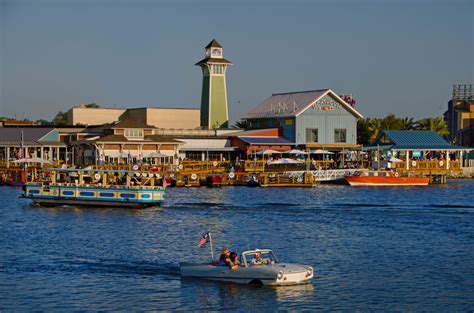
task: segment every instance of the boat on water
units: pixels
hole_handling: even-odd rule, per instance
[[[401,177],[398,173],[390,171],[378,170],[365,170],[356,173],[352,175],[346,176],[345,179],[351,186],[427,186],[429,183],[429,177]]]
[[[204,263],[180,263],[180,273],[182,277],[198,278],[202,279],[220,281],[239,283],[243,284],[264,285],[277,286],[306,284],[311,282],[314,275],[314,271],[312,267],[307,265],[287,263],[280,263],[273,251],[270,249],[256,249],[243,252],[240,257],[240,265],[233,270],[228,266],[222,265],[218,262]],[[261,264],[255,264],[256,255],[262,260]]]
[[[130,171],[79,169],[49,169],[50,181],[43,181],[29,182],[24,185],[24,193],[23,197],[30,199],[35,203],[43,206],[76,205],[140,208],[160,205],[163,200],[166,186],[162,186],[161,179],[158,174],[144,172]]]

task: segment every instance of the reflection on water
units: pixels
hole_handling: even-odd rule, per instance
[[[236,187],[222,188],[169,188],[163,206],[140,210],[69,207],[49,208],[33,207],[27,199],[19,199],[20,189],[0,186],[0,311],[144,310],[185,311],[208,310],[269,311],[278,310],[337,310],[384,311],[388,308],[397,311],[470,311],[474,302],[474,211],[472,193],[474,181],[466,180],[427,188],[356,188],[322,185],[315,188],[279,188],[271,189]],[[199,249],[194,246],[206,230],[212,230],[215,252],[226,246],[237,253],[249,248],[272,248],[282,262],[309,264],[316,269],[313,285],[278,287],[262,287],[198,280],[181,280],[177,263],[208,261],[210,257],[209,244]]]
[[[301,309],[311,302],[314,297],[315,289],[313,284],[308,284],[289,286],[257,286],[224,282],[219,282],[199,279],[187,278],[181,278],[181,284],[183,296],[187,294],[195,294],[195,300],[188,304],[192,307],[207,308],[211,310],[216,309],[239,309],[246,310],[259,309],[270,310],[269,304],[275,305],[279,303],[284,304],[290,304]]]

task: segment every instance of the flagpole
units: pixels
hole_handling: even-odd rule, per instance
[[[211,260],[214,261],[214,255],[213,251],[212,238],[210,230],[208,233],[209,234],[209,238],[211,253]]]

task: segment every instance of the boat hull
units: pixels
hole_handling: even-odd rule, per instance
[[[260,266],[242,267],[232,270],[226,266],[216,266],[208,264],[180,263],[180,272],[182,277],[203,279],[208,280],[246,284],[253,284],[273,286],[298,285],[311,283],[313,276],[312,269],[310,275],[307,267],[298,265],[284,264],[268,265]],[[278,279],[277,275],[279,271],[284,272],[282,279]]]
[[[73,205],[80,206],[115,207],[141,208],[152,206],[159,206],[163,200],[165,189],[160,187],[152,188],[119,188],[97,187],[75,186],[54,185],[47,188],[41,184],[34,183],[30,183],[24,186],[24,197],[32,200],[34,203],[45,206]]]
[[[427,186],[429,183],[429,178],[421,177],[394,177],[372,176],[348,176],[344,179],[352,186]]]

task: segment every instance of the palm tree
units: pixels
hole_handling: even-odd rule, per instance
[[[448,134],[448,128],[446,123],[442,118],[438,117],[434,118],[425,118],[418,121],[417,122],[416,130],[430,130],[435,131],[441,136],[446,138]]]
[[[415,125],[414,119],[406,117],[402,119],[402,130],[410,130],[414,129]]]
[[[239,128],[246,129],[248,128],[248,124],[247,120],[240,120],[235,123],[233,127],[235,128]]]
[[[369,124],[368,129],[370,133],[370,139],[371,141],[375,140],[378,135],[383,131],[383,126],[382,119],[376,118],[372,119],[369,119],[371,120],[367,123]]]

